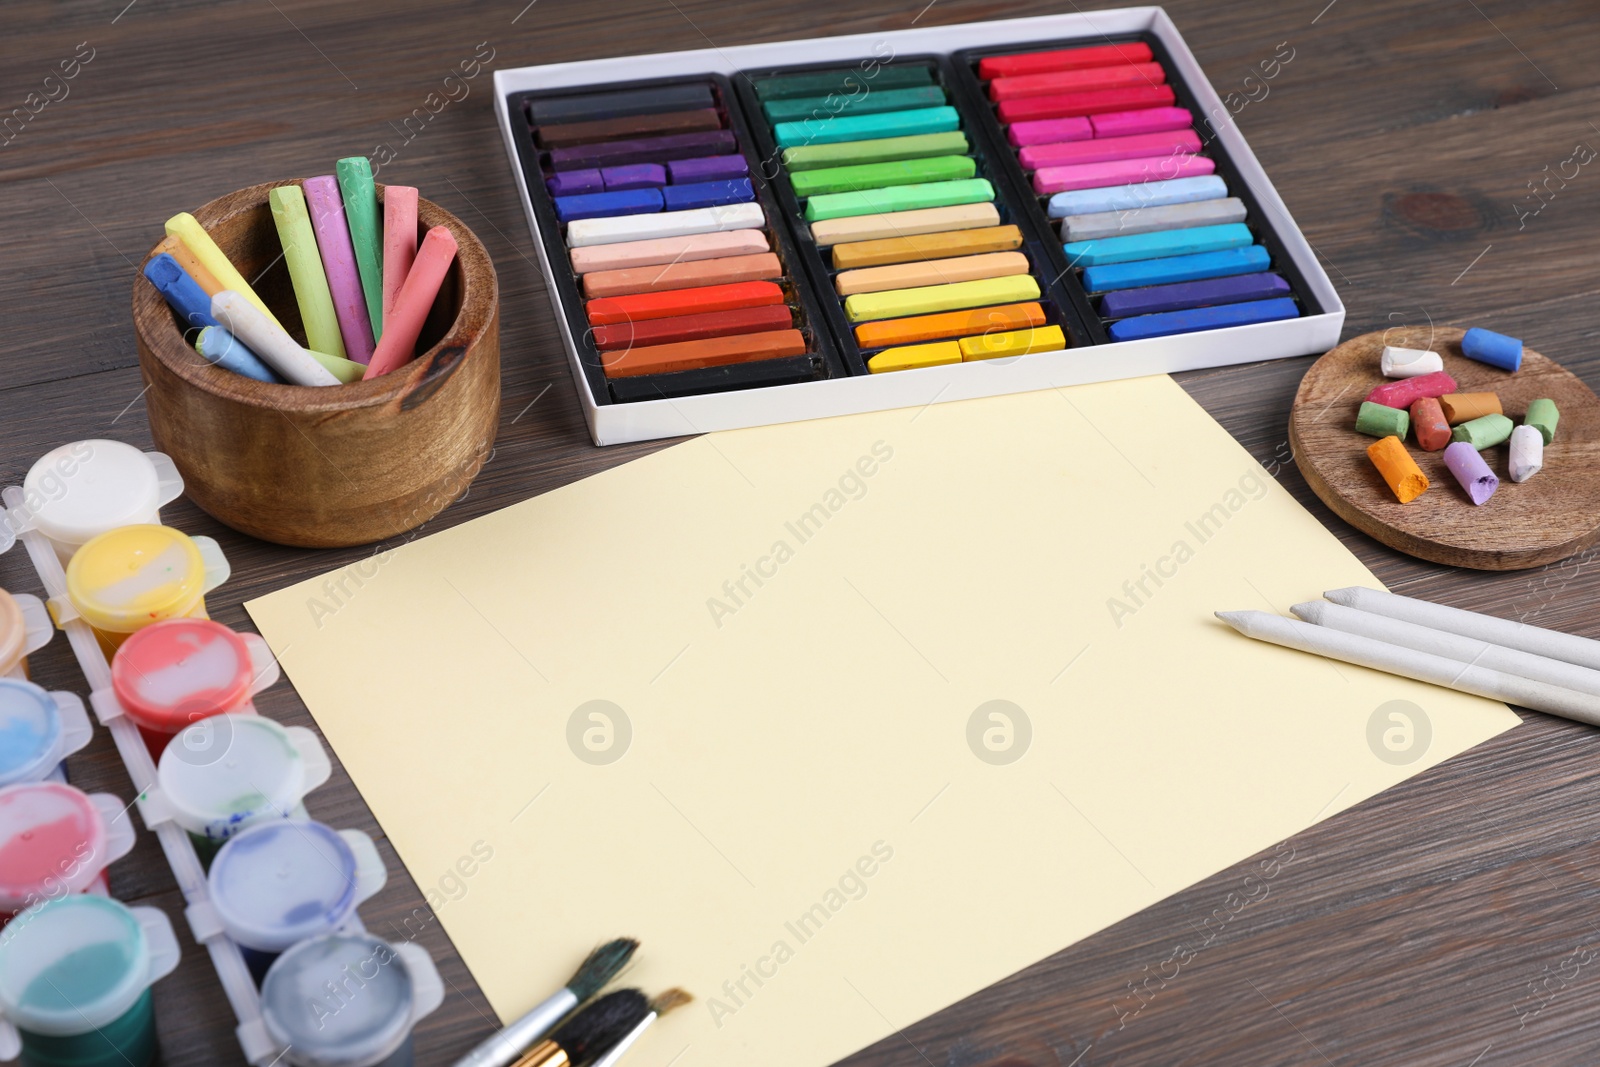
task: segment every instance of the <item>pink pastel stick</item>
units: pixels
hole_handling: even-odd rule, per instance
[[[306,179],[302,183],[347,357],[362,364],[368,364],[374,351],[373,333],[355,260],[354,251],[346,222],[340,190],[334,176],[326,175]]]
[[[1038,194],[1045,195],[1071,190],[1113,186],[1207,175],[1214,173],[1215,165],[1210,158],[1192,155],[1166,155],[1095,163],[1079,164],[1043,168],[1033,174],[1033,186]]]
[[[1007,137],[1012,145],[1020,147],[1037,144],[1084,140],[1094,136],[1090,118],[1080,117],[1022,121],[1010,124]]]
[[[1191,130],[1175,130],[1163,132],[1023,147],[1018,154],[1025,169],[1036,170],[1043,167],[1149,157],[1153,156],[1197,153],[1201,147],[1200,138]]]
[[[1111,112],[1090,116],[1089,120],[1096,138],[1127,136],[1137,134],[1189,128],[1192,124],[1192,114],[1184,107],[1158,107],[1143,110]]]
[[[1440,371],[1407,379],[1397,380],[1374,388],[1366,397],[1367,401],[1385,406],[1406,409],[1416,400],[1429,397],[1439,397],[1458,392],[1457,382],[1446,372]]]
[[[368,380],[396,369],[413,359],[416,345],[424,323],[433,305],[443,281],[457,253],[457,242],[446,226],[432,227],[424,237],[407,277],[395,299],[393,316],[386,315],[383,335],[362,378]]]
[[[382,305],[386,323],[417,252],[418,240],[418,190],[413,187],[390,185],[384,189],[384,253],[382,273]]]

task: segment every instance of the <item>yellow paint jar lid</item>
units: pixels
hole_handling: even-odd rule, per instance
[[[66,570],[67,593],[73,607],[92,627],[107,632],[130,633],[154,622],[190,615],[200,604],[204,594],[227,578],[228,568],[216,543],[209,538],[189,536],[168,526],[134,525],[115,529],[91,539],[74,554]]]

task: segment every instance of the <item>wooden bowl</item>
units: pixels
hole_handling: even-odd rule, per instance
[[[489,455],[498,426],[500,397],[498,283],[491,260],[477,237],[455,216],[427,200],[418,199],[419,230],[447,225],[460,248],[421,334],[422,353],[407,365],[375,379],[328,387],[304,387],[260,382],[210,365],[186,342],[176,316],[142,273],[134,282],[132,313],[154,444],[173,459],[184,479],[186,493],[200,508],[235,530],[272,542],[301,547],[340,547],[375,542],[417,527],[437,514],[465,490]],[[297,180],[256,185],[212,201],[193,214],[298,342],[305,344],[304,331],[268,202],[269,190]]]
[[[1582,381],[1554,362],[1526,347],[1520,369],[1514,374],[1464,357],[1459,344],[1465,331],[1453,328],[1408,327],[1367,334],[1348,340],[1316,361],[1302,379],[1289,420],[1289,438],[1297,466],[1315,493],[1344,520],[1388,546],[1418,558],[1454,566],[1485,570],[1515,570],[1553,564],[1600,541],[1600,410],[1600,401]],[[1440,452],[1424,452],[1409,435],[1405,447],[1429,479],[1429,489],[1409,504],[1399,504],[1364,451],[1375,439],[1353,430],[1357,409],[1371,389],[1387,381],[1379,372],[1379,357],[1384,345],[1437,351],[1462,392],[1496,392],[1506,415],[1520,424],[1529,401],[1543,397],[1554,399],[1560,414],[1556,436],[1545,449],[1543,468],[1524,484],[1509,480],[1507,444],[1486,450],[1483,457],[1501,480],[1494,496],[1480,508],[1472,505],[1445,466]]]

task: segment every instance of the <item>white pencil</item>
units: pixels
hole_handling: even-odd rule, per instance
[[[1343,632],[1259,611],[1216,612],[1218,617],[1248,637],[1472,694],[1509,703],[1600,726],[1600,698],[1544,683]]]
[[[1541,656],[1600,670],[1600,642],[1578,636],[1363,587],[1349,587],[1325,592],[1325,598],[1338,604]]]
[[[1314,601],[1295,605],[1289,610],[1306,622],[1455,660],[1600,697],[1600,672],[1570,663],[1538,655],[1325,601]]]
[[[286,332],[249,302],[248,298],[235,291],[223,290],[212,296],[211,314],[289,382],[304,386],[327,386],[340,384],[339,380]]]

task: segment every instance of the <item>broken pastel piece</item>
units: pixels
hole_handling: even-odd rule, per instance
[[[1444,450],[1443,457],[1446,465],[1474,505],[1480,506],[1490,499],[1498,487],[1498,480],[1476,449],[1469,443],[1458,441],[1453,443]]]
[[[1501,414],[1489,414],[1479,418],[1457,425],[1452,432],[1452,441],[1456,443],[1465,443],[1479,451],[1503,443],[1510,438],[1513,428],[1513,424],[1510,419]]]
[[[1504,414],[1498,394],[1487,392],[1478,393],[1452,393],[1438,399],[1447,422],[1453,425],[1469,421],[1491,414]]]
[[[1408,432],[1410,419],[1406,411],[1369,402],[1362,402],[1354,427],[1358,432],[1380,438],[1394,436],[1404,440]]]
[[[1513,430],[1510,440],[1509,470],[1512,481],[1516,483],[1525,482],[1541,469],[1544,440],[1538,428],[1527,423]]]
[[[1532,426],[1539,430],[1544,444],[1548,445],[1553,439],[1559,419],[1559,412],[1553,400],[1546,398],[1532,400],[1528,405],[1524,418],[1524,425]]]
[[[1437,398],[1425,397],[1417,400],[1411,406],[1409,414],[1417,445],[1426,451],[1439,452],[1451,442],[1452,432]]]
[[[1425,397],[1437,397],[1457,392],[1457,382],[1447,373],[1440,371],[1387,383],[1373,389],[1365,399],[1371,402],[1406,410],[1415,400]]]
[[[1391,346],[1385,346],[1380,357],[1380,371],[1386,377],[1396,379],[1405,379],[1442,371],[1443,367],[1442,358],[1437,352]]]
[[[1519,369],[1523,352],[1522,340],[1475,327],[1468,330],[1461,341],[1463,354],[1472,359],[1513,372]]]
[[[1409,503],[1421,495],[1428,487],[1429,483],[1426,476],[1411,457],[1398,437],[1390,435],[1367,447],[1367,454],[1397,499],[1402,504]]]

